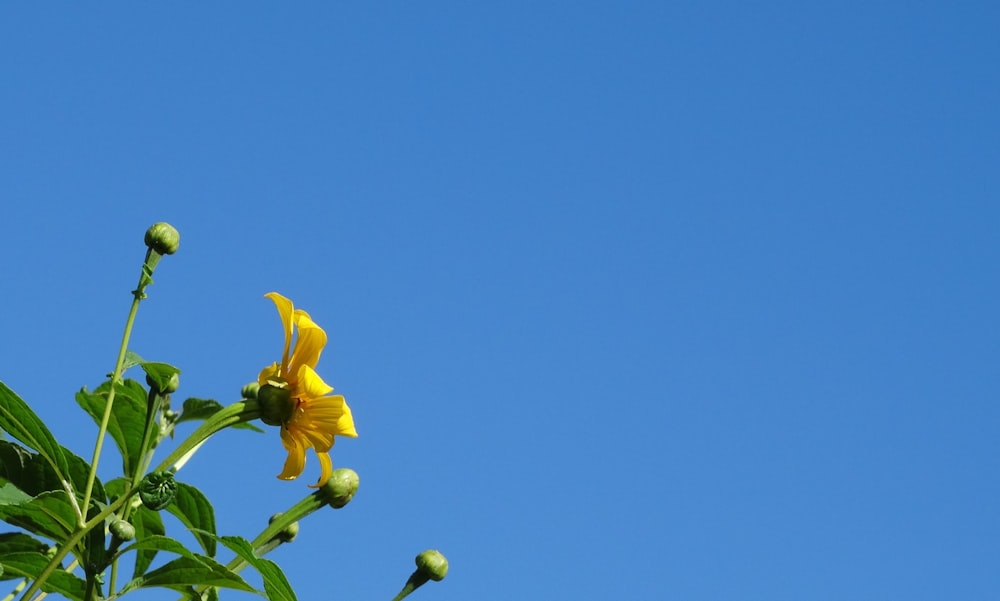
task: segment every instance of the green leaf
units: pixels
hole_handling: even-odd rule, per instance
[[[66,493],[62,491],[43,492],[25,503],[0,505],[0,518],[11,524],[34,534],[48,538],[60,544],[64,543],[75,529],[77,520],[76,512]]]
[[[24,533],[4,533],[0,535],[0,557],[4,557],[10,554],[24,552],[45,553],[49,546]],[[7,580],[20,577],[19,575],[9,572],[5,572],[0,566],[0,580]]]
[[[161,536],[165,534],[165,528],[160,513],[139,506],[134,512],[130,520],[136,531],[137,539],[143,539],[155,536]],[[158,549],[153,547],[139,549],[136,558],[133,571],[133,577],[137,577],[147,570],[156,556]]]
[[[21,490],[17,487],[6,480],[0,479],[3,482],[0,485],[0,505],[13,504],[21,504],[29,501],[32,497]]]
[[[0,554],[0,565],[3,569],[4,574],[13,574],[34,580],[49,562],[49,558],[44,553],[28,551],[17,552]],[[40,589],[47,593],[57,593],[74,600],[81,600],[85,597],[86,585],[83,580],[63,570],[56,570],[50,574]]]
[[[216,542],[215,538],[216,526],[213,506],[200,490],[190,485],[177,482],[178,487],[172,504],[165,509],[178,518],[184,525],[190,529],[207,555],[214,558],[216,551]]]
[[[259,557],[255,552],[251,544],[244,538],[232,536],[216,537],[227,547],[252,566],[261,574],[267,598],[271,601],[297,601],[294,591],[281,568],[275,562]]]
[[[169,364],[156,362],[143,362],[139,364],[145,372],[149,379],[153,381],[158,390],[162,390],[166,389],[168,384],[173,376],[181,373],[179,369]]]
[[[4,430],[31,449],[42,455],[61,479],[66,480],[65,475],[68,471],[67,462],[62,449],[44,423],[21,398],[4,384],[0,381],[0,429]]]
[[[181,414],[176,421],[177,424],[186,421],[205,420],[224,408],[223,406],[215,400],[209,399],[189,398],[184,401]],[[261,433],[265,430],[246,422],[242,422],[231,426],[234,429],[245,429]]]
[[[145,427],[147,408],[147,393],[140,383],[127,379],[118,385],[114,404],[108,425],[108,432],[116,444],[122,456],[123,474],[132,474],[140,461],[142,436]],[[111,386],[110,382],[105,382],[92,392],[83,387],[76,395],[76,401],[94,420],[99,426],[102,420]]]
[[[211,558],[195,554],[191,557],[180,557],[168,562],[160,567],[134,579],[125,585],[120,594],[140,588],[163,587],[187,593],[190,586],[214,586],[252,592],[257,592],[239,576]]]
[[[31,452],[15,443],[0,440],[0,476],[31,497],[47,491],[66,490],[65,484],[62,479],[52,468],[49,462],[39,455]],[[90,469],[89,464],[65,448],[60,447],[68,467],[66,472],[73,489],[81,493],[85,488]],[[92,497],[95,501],[106,502],[107,498],[103,486],[99,480],[95,480]]]
[[[134,352],[130,350],[126,350],[124,361],[122,368],[122,374],[128,369],[132,367],[140,364],[144,362],[141,356]],[[109,374],[109,378],[111,377]]]
[[[150,535],[135,542],[122,549],[118,554],[119,557],[129,552],[136,551],[152,550],[170,552],[184,557],[195,558],[198,556],[192,552],[182,543],[169,537],[161,535]]]

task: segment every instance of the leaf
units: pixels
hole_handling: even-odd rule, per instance
[[[176,374],[181,374],[179,369],[169,364],[156,362],[141,362],[139,365],[145,372],[150,381],[152,380],[156,388],[161,391],[166,389],[172,377]]]
[[[45,553],[49,546],[24,533],[4,533],[0,535],[0,557],[4,557],[14,553],[24,552]],[[0,563],[0,580],[7,580],[19,577],[19,575],[11,572],[4,572]]]
[[[120,556],[132,551],[152,550],[170,552],[185,557],[194,558],[198,557],[192,552],[182,543],[169,537],[161,535],[150,535],[135,542],[122,549],[118,554]]]
[[[207,555],[213,558],[216,554],[215,523],[214,508],[207,498],[197,488],[177,481],[178,487],[172,504],[165,509],[176,517],[190,529]]]
[[[134,579],[125,585],[119,594],[140,588],[163,587],[187,593],[189,586],[214,586],[252,592],[257,591],[233,572],[209,557],[193,554],[193,557],[180,557],[168,562],[160,567]]]
[[[48,538],[60,544],[64,543],[75,529],[77,519],[75,510],[65,492],[61,491],[43,492],[25,503],[0,505],[0,518],[13,525],[28,531],[34,534]]]
[[[0,441],[0,477],[6,480],[29,496],[34,496],[47,491],[66,490],[64,482],[44,458],[12,442]],[[85,488],[90,469],[89,464],[65,448],[60,447],[67,464],[67,474],[72,488],[81,493]],[[92,496],[95,501],[106,502],[107,498],[102,483],[95,479]]]
[[[28,551],[17,552],[0,554],[0,564],[3,568],[3,572],[13,574],[34,580],[49,562],[49,558],[44,553]],[[40,588],[47,593],[57,593],[74,600],[81,600],[85,597],[86,583],[82,579],[63,570],[57,570],[52,572]]]
[[[159,513],[139,506],[129,519],[136,530],[136,537],[140,540],[155,536],[161,536],[165,534],[165,528]],[[157,554],[158,549],[153,547],[139,549],[135,561],[133,573],[133,577],[137,577],[147,570]]]
[[[221,404],[214,400],[210,399],[189,398],[184,401],[181,414],[176,421],[177,424],[186,421],[205,420],[224,408]],[[262,433],[264,430],[251,424],[244,422],[230,426],[234,429],[244,429]]]
[[[124,362],[122,368],[122,374],[128,369],[132,367],[140,364],[144,362],[142,358],[136,353],[130,350],[126,350]]]
[[[147,392],[137,381],[126,379],[118,385],[108,427],[108,432],[116,444],[122,456],[123,474],[132,474],[140,461],[142,437],[145,426],[147,409]],[[77,402],[94,420],[99,426],[102,420],[111,383],[105,382],[92,392],[83,387],[75,396]]]
[[[66,459],[63,454],[62,448],[42,421],[21,398],[4,384],[0,381],[0,427],[18,440],[44,457],[63,481],[68,470]]]
[[[252,566],[261,574],[267,598],[271,601],[297,601],[294,591],[281,568],[275,562],[259,557],[255,552],[251,544],[244,538],[232,536],[216,537],[227,547]]]
[[[24,492],[14,485],[4,480],[3,483],[0,487],[0,505],[13,504],[20,504],[26,502],[32,498],[32,497]]]

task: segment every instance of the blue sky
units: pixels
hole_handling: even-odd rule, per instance
[[[998,307],[1000,116],[1000,9],[995,3],[575,2],[442,3],[409,1],[381,4],[224,2],[196,5],[5,5],[0,10],[0,195],[3,201],[0,379],[27,399],[77,454],[89,456],[94,434],[72,395],[110,372],[142,256],[142,234],[153,221],[169,220],[182,232],[181,250],[161,264],[135,327],[132,349],[183,369],[181,395],[236,401],[240,387],[280,354],[281,330],[266,292],[277,290],[308,311],[331,337],[318,371],[351,403],[361,437],[336,444],[333,462],[360,472],[362,489],[346,509],[313,515],[297,541],[274,552],[302,598],[390,599],[403,583],[419,550],[439,547],[452,562],[449,577],[414,594],[427,599],[593,598],[756,599],[986,599],[1000,587]],[[225,432],[179,474],[216,501],[220,532],[252,537],[267,518],[305,495],[316,461],[293,484],[274,479],[284,458],[277,433]]]

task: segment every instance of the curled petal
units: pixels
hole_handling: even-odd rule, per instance
[[[317,488],[323,486],[332,475],[332,462],[328,453],[316,451],[321,467],[321,474],[318,481],[315,485],[308,485],[312,488]]]
[[[303,444],[284,427],[281,430],[281,437],[283,445],[288,452],[287,458],[282,471],[277,477],[284,480],[291,480],[296,478],[303,472],[305,463],[305,448]]]
[[[275,304],[280,316],[283,325],[285,338],[281,366],[288,367],[288,363],[293,327],[293,317],[294,309],[292,301],[276,292],[270,292],[264,297],[271,299]]]
[[[302,365],[307,365],[314,369],[327,342],[327,336],[324,330],[312,321],[309,315],[305,311],[296,310],[293,317],[297,328],[297,340],[290,361],[287,365],[288,374],[296,375]]]
[[[297,382],[293,391],[293,396],[298,398],[313,399],[322,397],[333,391],[333,387],[326,384],[318,374],[308,365],[301,365],[297,372]]]

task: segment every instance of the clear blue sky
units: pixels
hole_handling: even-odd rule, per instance
[[[360,438],[337,443],[333,462],[359,471],[362,490],[346,510],[314,515],[296,542],[274,553],[303,599],[390,599],[406,579],[417,551],[439,547],[452,563],[449,578],[415,593],[415,599],[923,600],[995,598],[1000,587],[1000,331],[997,265],[1000,261],[1000,5],[994,2],[408,2],[5,4],[0,10],[1,380],[30,401],[77,454],[90,456],[93,432],[72,394],[110,372],[142,256],[142,233],[153,221],[170,220],[183,235],[180,252],[162,263],[135,328],[133,350],[183,368],[181,395],[236,401],[240,387],[280,354],[281,330],[266,292],[277,290],[310,312],[331,337],[318,371],[352,404]],[[277,432],[227,432],[212,441],[180,475],[216,501],[220,532],[252,537],[269,515],[301,498],[318,469],[314,457],[293,484],[274,479],[284,458]]]

